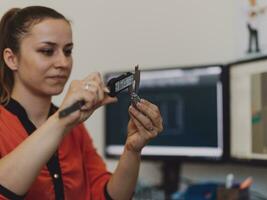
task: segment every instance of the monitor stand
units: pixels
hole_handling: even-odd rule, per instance
[[[162,171],[162,188],[164,189],[166,200],[169,200],[171,196],[171,194],[179,190],[180,184],[180,176],[181,166],[181,162],[177,161],[165,161],[163,162]]]

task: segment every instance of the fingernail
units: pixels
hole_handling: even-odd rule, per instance
[[[110,93],[110,90],[106,87],[105,86],[104,90],[106,93]]]
[[[129,106],[131,107],[129,108],[131,112],[135,112],[135,108],[133,106]]]

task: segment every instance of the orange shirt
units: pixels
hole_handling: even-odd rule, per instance
[[[91,139],[83,124],[80,124],[71,131],[63,140],[59,146],[57,155],[61,172],[61,176],[63,184],[64,194],[65,200],[102,200],[110,198],[105,191],[105,186],[112,175],[107,170],[105,165],[93,146]],[[0,157],[3,157],[19,145],[24,139],[28,137],[28,132],[26,131],[23,117],[28,117],[23,114],[19,116],[13,113],[5,107],[0,106]],[[25,196],[24,200],[55,200],[55,194],[53,182],[53,177],[49,172],[47,166],[44,166],[36,180]],[[6,200],[4,193],[0,189],[0,200]],[[23,108],[17,103],[14,108],[19,110]],[[59,178],[58,175],[54,175],[54,179]],[[16,104],[14,100],[12,102]]]

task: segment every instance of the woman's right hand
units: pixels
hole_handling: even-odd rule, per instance
[[[96,72],[91,74],[82,80],[75,80],[71,82],[70,86],[66,95],[56,115],[58,115],[60,111],[70,106],[78,101],[85,100],[85,105],[81,109],[74,112],[69,115],[64,117],[60,119],[64,124],[67,128],[71,128],[76,125],[84,121],[89,118],[96,109],[101,106],[104,105],[116,102],[118,98],[108,96],[108,89],[105,85],[101,77],[100,73]]]

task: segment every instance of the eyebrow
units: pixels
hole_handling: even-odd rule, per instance
[[[40,43],[47,44],[53,46],[57,46],[57,43],[52,42],[48,41],[45,41]],[[65,47],[72,47],[73,45],[72,41],[71,43],[66,44]]]

